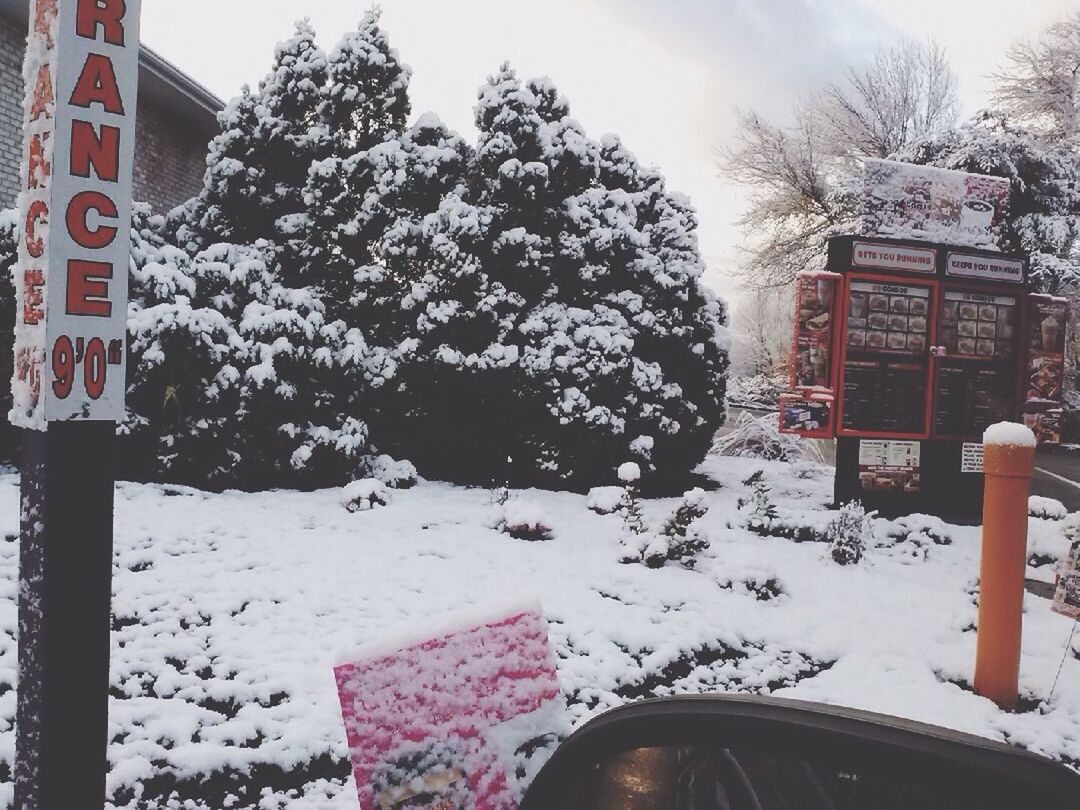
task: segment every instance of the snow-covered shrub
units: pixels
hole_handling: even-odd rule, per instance
[[[415,466],[407,460],[397,460],[385,454],[367,456],[362,459],[362,463],[371,478],[377,479],[393,489],[407,489],[412,487],[418,482],[418,476]]]
[[[624,488],[616,486],[593,487],[588,493],[586,505],[588,509],[598,514],[605,515],[613,514],[619,509],[624,493]]]
[[[1076,512],[1068,515],[1064,520],[1062,524],[1062,530],[1067,540],[1074,545],[1080,542],[1080,512]]]
[[[381,506],[387,506],[391,499],[391,494],[384,482],[371,478],[354,481],[343,487],[341,495],[342,504],[349,512],[368,511]]]
[[[839,511],[829,524],[826,535],[831,544],[830,555],[837,564],[844,565],[856,564],[861,561],[873,540],[872,519],[876,513],[867,513],[860,503],[853,501],[841,506]]]
[[[769,534],[773,524],[779,517],[775,506],[772,501],[768,484],[764,481],[764,473],[761,469],[752,474],[743,482],[752,489],[749,498],[740,500],[740,509],[745,509],[746,519],[746,526],[749,530],[762,534]]]
[[[777,414],[769,414],[757,416],[749,412],[743,412],[739,416],[732,430],[717,440],[713,449],[721,455],[793,462],[808,458],[816,460],[818,454],[812,444],[796,435],[780,433]]]
[[[876,527],[883,541],[893,555],[918,560],[926,560],[931,548],[936,545],[951,545],[952,536],[948,525],[938,517],[916,513],[891,520],[876,520]]]
[[[683,477],[702,459],[722,418],[728,341],[725,306],[701,283],[704,267],[696,241],[697,218],[683,197],[668,191],[660,174],[643,167],[614,137],[590,141],[549,79],[523,81],[505,65],[480,89],[475,110],[479,141],[462,172],[459,162],[445,176],[458,178],[455,188],[423,198],[413,213],[392,223],[376,244],[377,261],[361,267],[357,295],[384,297],[400,329],[395,342],[396,384],[386,395],[399,401],[394,451],[414,460],[422,474],[481,484],[502,473],[502,458],[513,455],[512,483],[562,486],[598,479],[628,455],[656,476]],[[461,154],[445,135],[430,131],[446,157]],[[425,161],[431,177],[443,176],[434,161]],[[409,176],[408,163],[393,176]]]
[[[764,536],[775,537],[781,537],[792,540],[798,543],[807,542],[828,542],[827,531],[828,521],[828,513],[820,512],[803,512],[793,515],[780,516],[766,522],[762,521],[754,525],[747,525],[748,529]]]
[[[1068,511],[1060,501],[1046,497],[1033,495],[1029,497],[1028,506],[1028,513],[1030,517],[1042,518],[1052,520],[1062,520],[1067,517]]]
[[[498,530],[517,539],[529,541],[544,541],[551,538],[553,533],[551,518],[540,504],[532,501],[513,500],[508,501],[501,506],[497,526]]]
[[[789,381],[787,375],[761,374],[729,378],[726,399],[729,406],[774,411],[778,408],[779,396],[789,389]]]

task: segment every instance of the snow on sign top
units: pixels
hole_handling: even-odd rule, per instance
[[[49,420],[120,420],[124,417],[125,349],[131,196],[139,54],[139,0],[103,3],[98,0],[33,0],[25,63],[23,181],[18,203],[20,233],[16,271],[17,316],[15,329],[12,424],[42,430]]]
[[[1034,447],[1036,443],[1035,436],[1029,428],[1022,424],[1010,422],[999,422],[987,428],[984,433],[983,440],[984,445]]]
[[[401,807],[502,809],[516,807],[521,790],[512,768],[515,753],[528,742],[565,731],[566,718],[545,619],[538,606],[506,609],[496,614],[468,617],[438,631],[369,648],[334,669],[361,810]]]
[[[1011,186],[1007,179],[884,160],[867,159],[865,163],[863,210],[861,230],[864,235],[916,240],[1000,251],[1009,207]]]

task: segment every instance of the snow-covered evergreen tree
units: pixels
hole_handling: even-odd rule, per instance
[[[380,24],[381,10],[374,6],[365,13],[357,29],[347,34],[328,57],[328,82],[324,88],[320,116],[327,128],[331,144],[330,154],[342,159],[379,144],[389,133],[402,131],[410,110],[408,90],[412,70],[403,63]]]
[[[235,328],[224,299],[214,300],[200,285],[199,275],[193,268],[207,265],[205,254],[193,263],[187,252],[171,245],[161,236],[164,224],[160,218],[151,218],[147,206],[136,206],[133,213],[128,324],[128,364],[127,419],[121,427],[124,474],[132,478],[169,481],[212,487],[231,485],[242,471],[244,446],[238,444],[238,413],[241,396],[240,375],[235,361],[243,356],[243,343]],[[230,273],[244,263],[230,262]]]

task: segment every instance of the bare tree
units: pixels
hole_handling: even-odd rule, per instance
[[[740,271],[749,286],[760,288],[788,286],[798,271],[821,265],[824,256],[825,238],[854,219],[855,212],[849,196],[844,195],[831,172],[831,158],[822,147],[815,117],[808,108],[800,108],[796,113],[796,126],[787,129],[772,125],[754,113],[741,113],[739,133],[733,146],[720,154],[722,172],[748,190],[749,202],[739,224],[749,237]]]
[[[892,48],[881,51],[864,71],[849,70],[843,82],[828,86],[795,109],[795,124],[787,129],[770,123],[753,113],[741,113],[739,131],[733,146],[720,152],[720,172],[748,190],[748,206],[739,223],[747,237],[740,273],[748,284],[758,287],[787,286],[798,271],[822,267],[828,236],[851,231],[857,216],[859,160],[868,157],[886,157],[924,136],[952,126],[957,117],[956,81],[941,48],[932,42],[920,44],[905,40]]]
[[[849,67],[844,82],[831,84],[821,94],[815,107],[822,123],[821,130],[833,152],[840,158],[861,157],[886,158],[916,139],[950,127],[956,123],[958,112],[956,80],[943,48],[931,39],[921,43],[911,40],[903,40],[891,49],[878,52],[869,66],[860,72]]]
[[[1057,137],[1070,138],[1080,135],[1080,11],[1076,11],[1064,19],[1048,27],[1033,41],[1017,42],[1008,52],[1006,66],[992,77],[996,84],[992,93],[994,101],[1006,112]]]
[[[732,351],[732,369],[735,376],[744,377],[761,375],[770,376],[785,372],[790,359],[793,324],[791,295],[789,290],[773,289],[758,289],[749,291],[735,306],[732,317],[733,346]]]

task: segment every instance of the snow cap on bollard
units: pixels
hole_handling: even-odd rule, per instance
[[[1013,478],[1030,478],[1036,440],[1034,433],[1025,425],[1013,422],[999,422],[987,428],[983,434],[984,454],[984,470],[985,474]]]

